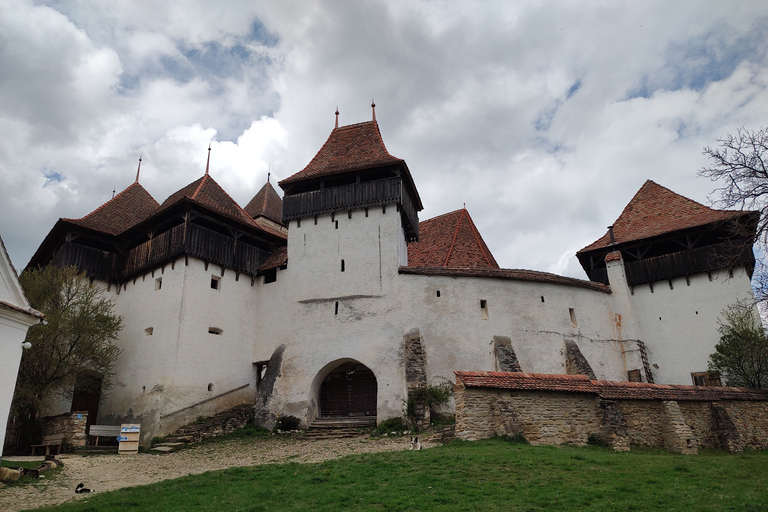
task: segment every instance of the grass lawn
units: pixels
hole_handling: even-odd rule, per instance
[[[697,456],[675,455],[660,451],[641,451],[620,454],[598,447],[534,447],[496,439],[470,443],[456,442],[434,449],[353,456],[316,464],[277,464],[229,469],[91,496],[84,500],[43,510],[68,511],[333,511],[346,510],[377,511],[451,510],[462,511],[548,511],[571,510],[618,511],[716,511],[720,510],[759,511],[768,510],[768,452],[749,452],[738,456],[710,450]]]

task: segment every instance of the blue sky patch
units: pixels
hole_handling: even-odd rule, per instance
[[[45,170],[44,174],[46,181],[43,186],[43,188],[47,187],[49,184],[62,182],[65,178],[65,176],[57,172],[49,170]]]

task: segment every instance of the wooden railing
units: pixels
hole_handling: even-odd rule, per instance
[[[51,262],[59,267],[72,265],[92,277],[112,282],[120,282],[150,270],[184,255],[192,256],[208,262],[251,275],[256,275],[258,268],[269,256],[269,252],[207,228],[191,223],[186,225],[186,238],[184,224],[178,225],[134,247],[123,255],[119,255],[66,241],[57,252]]]
[[[744,266],[751,272],[754,262],[751,245],[737,242],[725,242],[700,248],[663,255],[632,262],[625,262],[625,269],[628,283],[630,286],[659,281],[738,266]]]
[[[283,201],[283,222],[287,223],[291,220],[312,217],[319,215],[367,207],[396,204],[400,207],[414,232],[418,237],[418,214],[400,177],[395,177],[328,188],[284,196]]]

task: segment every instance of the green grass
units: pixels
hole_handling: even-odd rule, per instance
[[[430,450],[358,455],[316,464],[288,463],[229,469],[91,496],[87,500],[39,510],[108,512],[113,511],[318,511],[359,510],[413,511],[444,510],[471,511],[551,511],[566,510],[615,511],[716,511],[720,510],[759,511],[768,509],[768,452],[751,452],[735,456],[716,451],[707,451],[697,456],[682,456],[654,450],[620,453],[597,447],[536,447],[497,439],[472,443],[457,442]]]

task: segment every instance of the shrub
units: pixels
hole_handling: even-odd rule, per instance
[[[422,407],[431,409],[438,406],[446,404],[454,394],[453,383],[444,377],[438,377],[439,383],[431,385],[425,385],[414,389],[409,392],[405,404],[405,415],[410,425],[417,425],[418,408]]]
[[[295,416],[290,415],[286,416],[279,416],[275,423],[275,427],[277,430],[286,431],[298,430],[301,424],[301,420]]]
[[[379,423],[375,428],[372,435],[377,436],[381,436],[385,434],[389,434],[391,432],[396,432],[401,433],[405,431],[409,430],[403,418],[401,417],[393,417],[385,420]]]
[[[500,439],[506,442],[513,444],[526,444],[526,445],[530,444],[529,442],[521,432],[512,436],[507,435],[505,434],[499,437]]]
[[[592,446],[607,447],[610,445],[604,438],[599,435],[595,433],[589,433],[588,435],[587,444]]]

